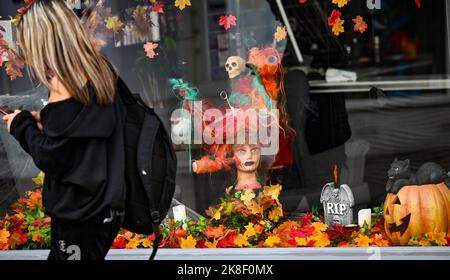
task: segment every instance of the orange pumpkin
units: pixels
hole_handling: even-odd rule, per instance
[[[445,232],[449,233],[450,229],[450,191],[444,183],[434,185],[412,186],[404,186],[397,194],[389,193],[386,198],[384,205],[385,231],[387,236],[394,245],[407,245],[412,236],[418,236],[424,233],[433,232]]]

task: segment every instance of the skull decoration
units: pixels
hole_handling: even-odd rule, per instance
[[[225,66],[226,70],[228,73],[230,79],[233,79],[245,72],[246,65],[246,61],[242,57],[236,56],[230,56],[227,60]]]

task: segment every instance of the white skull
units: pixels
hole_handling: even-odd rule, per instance
[[[242,57],[236,56],[230,56],[227,60],[225,66],[226,70],[228,73],[230,79],[232,79],[236,77],[245,72],[246,65],[246,61]]]

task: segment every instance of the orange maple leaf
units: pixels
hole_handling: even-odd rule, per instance
[[[332,28],[333,33],[337,36],[345,31],[344,28],[343,23],[344,25],[344,20],[343,20],[339,18],[337,19],[336,19],[335,23]]]
[[[367,23],[364,21],[363,17],[362,17],[358,15],[355,19],[351,20],[355,23],[354,30],[355,31],[359,31],[360,33],[364,33],[368,27]]]
[[[7,244],[9,239],[10,235],[9,231],[5,228],[3,228],[0,232],[0,244]]]
[[[219,238],[223,236],[224,234],[224,226],[220,225],[222,226],[216,227],[208,227],[204,232],[205,236],[209,238]]]

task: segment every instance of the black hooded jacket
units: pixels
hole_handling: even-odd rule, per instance
[[[45,177],[43,193],[43,203],[47,213],[53,218],[83,222],[95,216],[108,209],[123,211],[125,198],[125,180],[124,173],[125,165],[124,142],[124,134],[123,130],[126,111],[117,90],[114,103],[110,105],[102,106],[96,102],[95,92],[89,82],[88,87],[91,97],[90,105],[86,106],[72,98],[49,104],[41,110],[41,119],[43,126],[43,133],[39,130],[36,121],[29,111],[23,111],[16,116],[11,125],[11,133],[19,142],[22,147],[33,159],[37,167],[45,173]]]

